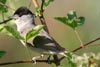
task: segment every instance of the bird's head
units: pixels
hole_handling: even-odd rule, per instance
[[[14,16],[12,16],[9,18],[15,19],[15,20],[20,18],[20,17],[29,15],[33,16],[33,13],[26,7],[21,7],[17,9],[13,15]]]

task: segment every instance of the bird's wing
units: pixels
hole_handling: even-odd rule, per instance
[[[55,45],[55,41],[53,41],[53,40],[48,38],[45,36],[36,36],[33,41],[34,47],[43,49],[52,51],[57,52],[65,50],[63,49],[61,48],[63,47],[58,47],[56,43]]]

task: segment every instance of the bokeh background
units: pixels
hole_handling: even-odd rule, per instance
[[[54,2],[49,5],[46,9],[45,13],[44,14],[50,33],[59,44],[61,44],[61,46],[66,48],[67,50],[71,51],[76,48],[79,47],[80,44],[74,32],[70,27],[63,24],[58,21],[55,20],[54,17],[61,16],[66,16],[67,13],[71,10],[75,10],[77,12],[78,16],[84,16],[86,19],[85,24],[82,26],[78,27],[77,31],[78,31],[81,38],[83,42],[83,43],[87,43],[89,41],[94,39],[98,37],[100,37],[100,9],[99,4],[100,6],[100,0],[55,0]],[[27,49],[21,45],[20,41],[19,41],[16,39],[6,35],[6,33],[0,33],[0,50],[3,50],[7,52],[6,55],[1,58],[0,59],[0,63],[3,62],[13,61],[20,60],[24,60],[31,59],[30,57],[39,55],[40,54],[35,52],[29,51],[27,51]],[[30,0],[8,0],[6,4],[16,9],[21,6],[28,6]],[[54,65],[51,66],[51,65],[44,63],[39,63],[35,65],[34,65],[30,63],[26,63],[24,64],[17,64],[13,65],[1,66],[2,67],[33,67],[39,67],[43,66],[54,67]],[[86,48],[84,48],[76,52],[76,54],[82,55],[83,53],[88,52],[93,52],[98,53],[100,51],[100,47],[99,45],[97,46],[90,46]],[[13,13],[13,12],[10,8],[8,13],[6,13],[6,18],[14,14]],[[34,11],[34,6],[32,2],[31,9],[33,13]],[[36,23],[38,23],[40,22],[38,18],[35,19]],[[93,43],[93,45],[96,44],[100,44],[100,41],[96,41],[98,42]],[[63,60],[62,63],[62,65],[66,65],[65,60]],[[11,24],[16,27],[14,24],[13,20]],[[31,53],[31,56],[28,54]],[[40,1],[42,0],[37,0]],[[1,16],[0,19],[1,21]]]

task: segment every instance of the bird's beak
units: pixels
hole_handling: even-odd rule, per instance
[[[12,15],[14,16],[10,16],[9,18],[14,19],[18,19],[20,17],[17,15]]]

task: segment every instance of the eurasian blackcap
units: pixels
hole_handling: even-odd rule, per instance
[[[27,42],[26,46],[31,47],[31,48],[33,51],[37,51],[43,54],[54,55],[61,54],[59,55],[67,56],[64,54],[68,52],[62,47],[51,37],[49,35],[44,29],[42,29],[39,34],[35,37],[34,37],[27,41]],[[12,17],[15,21],[15,23],[17,26],[17,30],[20,34],[21,36],[25,37],[27,32],[34,28],[36,25],[35,21],[34,20],[34,15],[28,8],[24,7],[21,7],[17,9]],[[24,46],[25,46],[24,42],[22,42]]]

